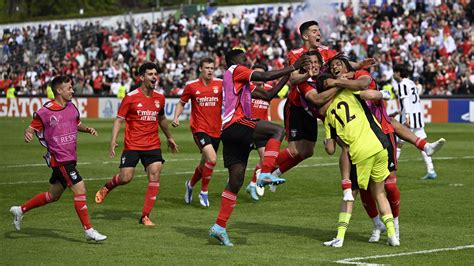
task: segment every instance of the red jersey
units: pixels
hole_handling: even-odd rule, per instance
[[[374,105],[374,107],[370,108],[374,115],[381,124],[382,129],[384,133],[384,134],[393,133],[394,131],[393,127],[392,127],[387,113],[386,112],[384,103],[383,99],[378,101],[371,101],[370,105]],[[377,90],[377,86],[374,80],[370,74],[370,73],[364,70],[357,70],[354,75],[353,79],[358,79],[359,77],[366,76],[370,77],[371,81],[369,85],[368,89],[375,90]],[[375,114],[374,111],[375,109],[378,109]]]
[[[195,80],[188,82],[184,89],[180,99],[181,103],[186,104],[191,99],[192,108],[191,111],[190,127],[193,134],[197,132],[203,132],[214,138],[219,138],[220,134],[222,121],[221,117],[222,101],[222,79],[212,79],[208,85],[204,84],[201,78]]]
[[[313,88],[310,86],[303,85],[307,82],[300,83],[302,84],[291,85],[290,91],[288,96],[288,100],[291,105],[296,106],[305,106],[301,102],[302,97],[304,101],[305,95]],[[302,47],[304,48],[295,49],[288,52],[288,56],[289,64],[292,65],[305,53],[309,51],[306,47]],[[319,46],[318,51],[322,56],[324,63],[337,54],[336,50],[332,50],[325,46]]]
[[[29,126],[37,132],[39,132],[43,131],[44,127],[43,123],[39,117],[35,113],[31,122]],[[55,101],[53,100],[49,102],[48,108],[51,110],[60,110],[64,108],[66,108],[60,105]],[[50,162],[49,162],[51,167],[56,167],[60,165],[57,161],[53,154],[50,154]],[[82,124],[78,116],[77,122],[77,126],[78,125]]]
[[[268,121],[268,113],[270,105],[270,102],[267,101],[262,99],[256,99],[252,98],[252,118],[256,118],[261,120]],[[264,87],[263,85],[264,90],[269,90],[273,88],[270,84],[264,83]],[[252,82],[251,84],[252,90],[256,87]]]
[[[156,91],[153,91],[151,96],[145,96],[139,87],[125,96],[121,103],[117,116],[119,118],[125,119],[126,123],[124,136],[125,141],[124,150],[149,150],[160,149],[160,141],[158,131],[158,116],[164,115],[165,97],[160,93]]]
[[[250,80],[253,70],[250,69],[242,65],[237,65],[232,71],[232,87],[227,89],[224,93],[225,101],[229,101],[224,107],[224,112],[222,129],[226,128],[235,122],[239,122],[248,126],[255,127],[254,123],[249,125],[246,120],[242,119],[246,117],[241,104],[247,104],[251,105],[251,103],[240,103],[240,96],[241,92],[245,85],[250,85]],[[250,90],[253,91],[255,87],[250,86]],[[235,102],[235,106],[233,105]]]

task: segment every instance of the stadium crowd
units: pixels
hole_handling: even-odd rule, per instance
[[[217,12],[209,17],[202,13],[189,17],[182,15],[178,18],[171,16],[151,22],[144,20],[134,20],[130,23],[118,24],[114,27],[104,27],[97,23],[62,25],[43,24],[38,27],[13,28],[4,30],[0,52],[0,93],[5,95],[8,88],[15,87],[17,95],[44,95],[49,81],[55,74],[66,74],[72,76],[76,95],[115,95],[122,86],[128,91],[138,86],[137,67],[145,61],[157,62],[161,70],[160,89],[167,95],[179,95],[186,81],[197,78],[197,64],[201,58],[210,56],[216,60],[216,77],[221,77],[225,70],[224,54],[231,49],[238,47],[246,50],[250,61],[268,65],[269,69],[282,68],[287,61],[286,52],[301,45],[293,18],[296,12],[305,12],[304,8],[290,8],[286,9],[280,8],[271,14],[265,11],[251,12],[245,11],[239,14]],[[357,16],[352,5],[338,7],[332,19],[337,24],[328,31],[324,31],[324,22],[320,23],[324,33],[325,43],[332,48],[345,52],[354,61],[373,56],[379,64],[370,70],[379,85],[390,84],[394,65],[402,63],[412,67],[412,79],[417,83],[424,95],[463,95],[474,94],[474,54],[472,29],[474,1],[441,0],[437,5],[430,1],[400,0],[380,6],[361,4]]]

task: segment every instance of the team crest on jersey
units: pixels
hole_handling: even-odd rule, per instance
[[[59,120],[56,116],[52,115],[50,118],[49,125],[50,127],[54,127],[58,125],[59,121]]]
[[[216,86],[213,87],[213,91],[216,95],[219,91],[217,86]]]
[[[71,171],[69,174],[71,178],[71,179],[76,180],[77,178],[77,173],[75,171]]]
[[[160,108],[160,104],[159,100],[155,100],[154,102],[157,109],[158,108],[159,109]]]

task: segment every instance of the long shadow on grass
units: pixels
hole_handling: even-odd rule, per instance
[[[37,238],[52,238],[59,239],[70,242],[84,243],[86,241],[81,241],[80,239],[72,238],[70,238],[61,234],[61,232],[66,232],[66,231],[54,229],[38,228],[25,228],[20,231],[16,231],[6,232],[4,235],[6,239],[10,239],[14,240],[18,239]]]
[[[104,209],[102,210],[95,210],[91,215],[92,220],[121,220],[125,218],[126,219],[138,220],[140,218],[140,214],[138,211],[126,210],[108,209]],[[139,210],[139,207],[137,207],[137,210]]]

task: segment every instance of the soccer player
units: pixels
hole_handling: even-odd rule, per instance
[[[367,101],[370,110],[377,119],[381,126],[389,141],[389,146],[387,147],[389,154],[389,169],[391,173],[385,182],[387,194],[393,212],[396,232],[399,238],[399,225],[398,221],[400,198],[400,193],[397,185],[396,172],[397,165],[396,154],[396,146],[394,133],[418,147],[419,149],[423,149],[432,154],[440,149],[443,145],[445,140],[441,139],[433,143],[429,143],[418,138],[411,132],[395,120],[392,119],[387,115],[383,101],[378,98]],[[368,89],[375,90],[377,89],[376,85],[369,73],[363,70],[355,71],[351,66],[347,58],[342,54],[338,54],[328,62],[330,72],[335,75],[339,79],[328,79],[324,82],[326,86],[339,86],[356,91]],[[372,198],[371,194],[363,190],[360,193],[365,209],[374,222],[374,229],[368,242],[377,242],[380,237],[380,233],[385,230],[384,226],[379,217],[375,202]],[[341,171],[348,171],[350,163],[344,149],[341,155]],[[349,191],[351,184],[343,181],[342,187],[345,191]],[[344,197],[349,200],[350,194]]]
[[[167,138],[168,146],[172,153],[178,152],[178,146],[174,140],[168,126],[168,122],[164,113],[165,97],[161,94],[154,90],[158,79],[158,71],[157,67],[154,63],[146,62],[139,67],[139,72],[141,83],[140,87],[126,95],[121,104],[116,118],[113,125],[111,142],[109,152],[111,158],[115,157],[115,149],[118,145],[117,140],[121,125],[124,121],[126,123],[125,130],[125,143],[120,162],[120,169],[119,173],[113,176],[96,194],[95,199],[96,203],[101,204],[110,191],[118,186],[127,184],[133,179],[135,168],[140,159],[148,177],[148,184],[145,196],[144,204],[139,222],[145,226],[155,226],[149,217],[159,192],[160,180],[160,174],[164,160],[162,156],[161,145],[158,130],[158,124]]]
[[[394,246],[399,246],[400,244],[396,235],[393,219],[392,211],[384,190],[384,181],[390,174],[388,167],[388,153],[386,149],[388,145],[388,140],[384,134],[380,126],[360,96],[348,89],[342,89],[336,96],[336,97],[322,108],[326,115],[324,123],[326,131],[326,136],[325,145],[326,151],[330,154],[334,154],[337,137],[347,147],[352,161],[356,168],[357,174],[357,182],[360,189],[365,190],[369,189],[376,202],[384,223],[387,229],[388,241],[389,245]],[[340,212],[339,219],[338,234],[336,238],[330,241],[324,242],[325,246],[342,247],[344,240],[344,235],[351,217],[350,212]]]
[[[24,214],[30,210],[59,200],[66,188],[68,187],[74,192],[74,207],[83,227],[85,231],[86,240],[102,241],[108,238],[101,234],[93,228],[89,218],[88,210],[86,200],[86,189],[84,181],[76,168],[77,156],[77,135],[78,131],[88,133],[97,137],[97,131],[93,128],[87,127],[81,123],[78,110],[71,101],[74,92],[71,79],[66,76],[57,76],[52,80],[51,85],[55,98],[47,103],[34,114],[34,118],[30,125],[26,129],[24,135],[25,142],[30,143],[33,138],[33,133],[35,133],[43,146],[47,148],[47,153],[44,157],[48,166],[52,168],[52,172],[49,190],[38,194],[20,206],[13,206],[10,210],[13,216],[13,223],[16,230],[21,230],[21,222]]]
[[[224,75],[223,84],[224,102],[223,100],[224,111],[221,137],[223,144],[223,153],[224,165],[228,170],[229,176],[228,183],[221,197],[221,206],[216,223],[209,229],[209,235],[218,239],[220,243],[226,246],[232,246],[226,231],[227,222],[236,204],[237,195],[243,183],[249,154],[255,141],[267,140],[261,172],[257,179],[257,185],[262,186],[273,184],[277,185],[284,183],[285,179],[274,176],[270,173],[274,165],[284,134],[284,128],[267,121],[251,120],[251,97],[263,97],[273,92],[257,88],[251,89],[250,81],[264,81],[276,79],[289,74],[307,63],[307,57],[301,57],[292,65],[279,70],[264,72],[253,71],[245,66],[247,58],[245,53],[241,50],[230,50],[225,57],[228,68]]]
[[[400,119],[400,123],[408,127],[418,138],[425,139],[427,138],[424,128],[423,108],[420,102],[420,98],[418,94],[418,91],[414,82],[408,78],[408,70],[405,65],[399,64],[394,67],[394,73],[393,78],[398,82],[398,96],[400,103],[401,110]],[[437,177],[431,157],[424,151],[419,150],[427,168],[427,174],[421,178],[423,179],[434,179]],[[397,154],[397,159],[400,157],[401,149],[405,141],[401,139],[398,139]]]
[[[182,113],[184,109],[184,105],[191,99],[192,106],[190,124],[191,130],[196,144],[201,152],[201,160],[194,173],[191,179],[185,182],[185,202],[191,205],[193,188],[199,180],[202,180],[199,196],[200,204],[205,207],[209,207],[208,191],[208,187],[216,162],[217,157],[216,153],[219,147],[220,141],[222,97],[222,80],[213,77],[215,67],[213,59],[209,58],[205,58],[200,61],[199,66],[200,76],[198,79],[188,82],[184,89],[179,102],[176,106],[176,110],[172,125],[175,127],[179,126],[179,117]]]
[[[257,81],[251,82],[251,89],[257,88],[265,90],[271,90],[274,92],[266,98],[252,98],[252,108],[251,113],[253,119],[258,119],[264,121],[268,121],[270,102],[278,93],[285,85],[288,81],[289,75],[282,77],[278,83],[273,86],[269,84],[262,81]],[[256,185],[257,177],[260,172],[261,164],[263,163],[266,141],[267,140],[261,140],[254,143],[255,148],[259,155],[260,160],[255,167],[252,178],[247,187],[246,192],[250,194],[251,198],[256,202],[259,200],[259,196],[263,196],[264,191],[264,187],[259,187]],[[252,68],[254,71],[263,72],[269,71],[266,65],[255,64]]]
[[[287,101],[285,105],[284,122],[285,120],[286,137],[288,141],[288,145],[286,149],[281,150],[278,156],[276,165],[279,167],[272,174],[278,176],[292,168],[305,159],[312,156],[317,138],[317,121],[307,109],[308,102],[314,103],[314,101],[324,104],[329,99],[321,99],[316,90],[304,85],[312,75],[309,71],[294,71],[290,77],[291,86]],[[332,50],[325,46],[321,45],[321,32],[317,21],[311,20],[301,24],[299,28],[300,34],[304,44],[302,48],[292,50],[288,52],[288,56],[289,64],[293,64],[300,56],[310,51],[315,51],[319,53],[320,65],[321,66],[336,54],[336,50]],[[356,69],[368,67],[373,64],[374,59],[367,59],[358,63],[351,63]]]

